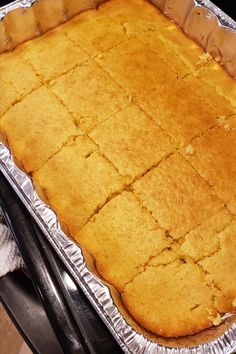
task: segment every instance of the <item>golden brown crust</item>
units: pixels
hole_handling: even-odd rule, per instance
[[[122,88],[110,79],[109,75],[102,70],[94,61],[90,60],[83,65],[51,82],[50,88],[54,93],[63,103],[70,113],[71,112],[80,128],[87,132],[89,132],[94,129],[96,125],[106,120],[122,109],[124,107],[128,105],[127,95]]]
[[[194,152],[190,155],[183,151],[183,154],[190,163],[205,179],[213,188],[218,195],[224,202],[232,213],[236,216],[236,136],[236,129],[230,126],[230,124],[225,120],[219,120],[219,126],[216,126],[200,137],[195,139],[191,144]],[[234,119],[231,120],[233,125]]]
[[[171,88],[171,95],[164,94],[169,90],[169,84],[165,83],[161,85],[157,84],[154,92],[141,98],[142,97],[137,98],[137,101],[143,109],[163,130],[167,132],[178,147],[185,146],[195,137],[198,136],[212,127],[217,124],[218,111],[206,104],[205,100],[199,96],[189,87],[186,90],[186,83],[180,80],[172,81]]]
[[[112,0],[101,5],[98,11],[87,11],[39,38],[21,45],[13,52],[0,56],[1,73],[0,134],[5,136],[15,156],[28,172],[32,172],[34,182],[44,199],[55,210],[64,229],[69,231],[82,247],[92,269],[120,292],[124,303],[134,320],[146,330],[165,337],[190,335],[220,323],[220,315],[236,307],[235,269],[236,265],[236,118],[235,83],[209,55],[189,39],[155,8],[143,0]],[[58,6],[54,14],[55,24],[62,9]],[[47,26],[46,15],[41,24]]]
[[[50,159],[40,170],[33,174],[34,178],[44,191],[51,205],[57,212],[59,217],[68,227],[73,236],[88,220],[95,212],[105,204],[107,199],[123,188],[122,180],[110,164],[100,153],[96,151],[96,146],[90,141],[83,137],[79,137],[75,143],[70,146],[63,147],[60,152]]]
[[[41,81],[28,63],[23,60],[20,55],[16,55],[13,51],[8,53],[5,53],[0,56],[0,64],[1,82],[3,81],[12,86],[18,93],[19,97],[23,97],[41,85]],[[22,80],[22,74],[24,74],[24,80]],[[1,92],[2,94],[2,87]]]
[[[79,47],[74,45],[68,36],[61,31],[56,28],[53,30],[36,39],[33,40],[33,51],[32,48],[32,43],[31,41],[24,44],[21,48],[21,54],[25,61],[27,61],[37,73],[43,81],[48,81],[72,69],[88,60],[88,55]]]
[[[135,105],[130,105],[130,106],[117,113],[113,117],[102,124],[89,134],[93,141],[97,144],[104,155],[115,165],[119,172],[119,174],[132,180],[143,174],[143,173],[157,164],[165,157],[175,150],[175,148],[167,134],[164,132]]]

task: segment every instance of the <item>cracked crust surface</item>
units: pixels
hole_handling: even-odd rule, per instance
[[[1,73],[0,130],[4,133],[15,156],[33,176],[34,182],[44,193],[50,205],[57,213],[59,219],[77,241],[93,258],[101,276],[120,291],[123,300],[132,317],[147,330],[165,337],[191,335],[220,322],[222,314],[233,310],[236,306],[235,270],[236,266],[236,168],[236,84],[210,56],[184,34],[155,8],[143,0],[112,0],[101,5],[98,10],[87,11],[41,37],[21,45],[12,52],[0,56]]]
[[[190,163],[213,188],[217,194],[224,202],[232,213],[236,216],[236,139],[236,126],[232,120],[231,126],[225,121],[224,125],[217,126],[210,130],[200,137],[193,140],[191,144],[195,153],[191,155],[183,153],[185,157]]]
[[[172,81],[171,90],[171,95],[166,95],[165,92],[167,92],[169,87],[168,82],[162,85],[156,84],[156,90],[142,98],[137,98],[137,101],[144,110],[159,126],[169,134],[178,147],[185,145],[195,137],[206,131],[211,127],[217,124],[217,117],[219,113],[211,107],[189,87],[186,90],[186,83],[180,80]],[[186,122],[186,116],[188,121]]]
[[[79,47],[74,46],[72,41],[61,31],[56,28],[56,29],[46,33],[38,38],[34,40],[34,50],[32,50],[31,42],[26,42],[21,48],[20,53],[27,63],[28,62],[43,81],[48,81],[63,74],[64,73],[83,63],[88,59],[88,55]]]
[[[122,88],[110,79],[109,75],[102,70],[94,61],[90,60],[87,63],[51,82],[50,88],[63,103],[68,110],[73,114],[77,123],[85,132],[89,132],[95,128],[97,124],[109,118],[124,107],[128,105],[129,102],[126,94]]]
[[[76,234],[76,240],[95,258],[98,271],[103,275],[105,279],[117,287],[117,289],[122,290],[126,283],[130,282],[135,275],[141,270],[150,257],[157,254],[170,245],[170,238],[167,238],[164,232],[146,209],[142,208],[142,206],[134,197],[131,192],[124,191],[107,203],[99,213]]]
[[[165,132],[164,132],[152,121],[135,105],[131,105],[115,115],[109,120],[105,122],[95,129],[90,135],[93,140],[97,144],[104,155],[115,165],[122,176],[129,178],[132,180],[137,176],[141,175],[168,155],[175,150],[174,146]]]
[[[0,122],[1,129],[6,136],[8,142],[16,158],[22,162],[27,172],[30,172],[39,168],[54,154],[58,151],[61,147],[69,138],[78,134],[77,130],[72,117],[55,97],[50,92],[47,88],[43,87],[30,94],[10,109],[2,118]]]
[[[212,296],[213,292],[206,282],[204,274],[197,265],[189,263],[183,263],[180,261],[176,261],[166,266],[147,267],[145,271],[138,275],[131,283],[127,284],[122,294],[122,298],[127,307],[137,321],[144,327],[162,336],[171,337],[181,336],[184,331],[188,328],[188,334],[193,334],[211,326],[211,321],[207,309],[211,310],[213,315],[217,313],[212,301]],[[190,285],[195,291],[190,291]],[[166,309],[161,312],[160,309]]]
[[[65,146],[43,166],[40,170],[33,174],[34,179],[45,192],[46,196],[49,201],[51,206],[57,211],[60,218],[68,227],[73,236],[80,229],[96,211],[99,208],[101,208],[108,198],[123,188],[122,180],[115,170],[109,163],[100,153],[96,151],[96,147],[87,137],[79,137],[75,143],[70,146]]]
[[[113,79],[117,82],[131,95],[137,96],[139,97],[151,92],[155,89],[157,84],[159,85],[163,83],[163,82],[175,80],[176,76],[169,66],[166,65],[162,58],[158,56],[151,50],[149,46],[141,42],[135,38],[129,38],[128,40],[118,45],[105,54],[104,52],[104,56],[95,58],[102,68],[110,74]]]
[[[167,229],[174,239],[178,239],[182,237],[188,232],[204,221],[210,216],[217,212],[223,205],[219,198],[215,195],[210,187],[199,174],[195,172],[185,159],[180,154],[174,154],[166,160],[160,163],[157,167],[153,169],[140,179],[134,183],[133,188],[136,195],[158,221],[163,229]]]
[[[29,93],[33,90],[37,88],[41,85],[41,82],[37,75],[33,70],[30,65],[21,58],[20,55],[14,55],[16,54],[11,52],[9,53],[5,53],[0,56],[0,63],[1,83],[2,85],[2,81],[8,84],[14,88],[19,96],[22,97]],[[22,73],[24,73],[24,80],[22,80]],[[2,92],[2,87],[1,90]]]

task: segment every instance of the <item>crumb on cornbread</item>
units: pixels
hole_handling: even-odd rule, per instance
[[[79,137],[77,142],[73,145],[62,148],[60,152],[53,157],[40,169],[33,175],[34,179],[45,192],[46,196],[54,210],[56,211],[60,219],[67,225],[72,235],[75,235],[94,213],[106,203],[106,200],[115,193],[120,191],[124,186],[121,178],[109,163],[100,153],[96,151],[96,145],[91,142],[88,144],[88,155],[85,154],[86,149],[82,148],[85,141],[81,142],[81,137]],[[83,153],[83,157],[81,154],[81,148]]]
[[[123,192],[108,202],[100,212],[76,234],[77,241],[95,258],[97,268],[101,275],[109,282],[109,281],[120,290],[124,289],[125,284],[132,280],[132,278],[142,270],[149,258],[159,253],[170,244],[170,239],[165,236],[165,232],[161,230],[158,224],[147,210],[143,209],[139,202],[133,196],[131,192]]]
[[[213,188],[218,196],[222,199],[232,213],[236,216],[236,136],[236,129],[225,130],[224,127],[218,125],[213,128],[200,137],[193,140],[191,144],[192,144],[194,151],[194,155],[188,155],[183,151],[182,153],[190,163],[206,180]],[[230,127],[230,120],[229,125]]]
[[[210,55],[204,56],[205,52],[198,44],[191,39],[186,36],[181,29],[177,27],[174,23],[169,23],[169,25],[163,28],[160,28],[158,32],[158,36],[162,42],[166,45],[173,51],[174,57],[176,57],[184,63],[189,74],[190,74],[197,70],[203,66],[207,66],[208,63],[213,61],[213,59]]]
[[[126,94],[97,64],[92,61],[88,61],[87,63],[71,72],[62,76],[51,83],[50,87],[57,96],[72,114],[82,130],[89,132],[96,127],[97,124],[109,118],[129,103]]]
[[[2,118],[0,122],[1,129],[5,134],[9,144],[16,158],[22,162],[27,172],[31,172],[41,167],[52,155],[56,153],[69,138],[78,134],[76,127],[71,116],[54,96],[50,92],[47,88],[43,87],[35,91],[27,96],[8,111]]]
[[[116,167],[122,176],[132,179],[139,176],[158,163],[163,158],[175,150],[174,146],[167,135],[135,105],[131,105],[119,112],[110,119],[102,124],[90,133],[90,137],[96,142],[103,153]]]
[[[221,208],[223,204],[213,192],[210,187],[200,175],[194,171],[185,159],[180,154],[174,154],[164,161],[157,167],[152,170],[139,180],[133,184],[134,192],[155,218],[164,229],[168,230],[172,237],[175,239],[181,238],[188,232],[207,219]]]

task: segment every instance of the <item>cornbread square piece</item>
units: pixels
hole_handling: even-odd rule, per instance
[[[101,54],[107,51],[121,42],[127,39],[127,37],[123,27],[120,23],[115,20],[110,18],[107,14],[102,15],[99,10],[89,10],[80,15],[76,17],[71,21],[63,26],[62,29],[71,39],[75,43],[88,53],[92,57]]]
[[[37,1],[34,5],[34,11],[36,19],[37,22],[40,29],[41,33],[44,33],[51,28],[54,28],[64,21],[66,16],[65,13],[65,1],[63,0],[39,0],[41,1]]]
[[[0,68],[1,82],[4,81],[15,89],[19,97],[24,96],[41,85],[41,81],[37,76],[30,65],[24,61],[21,57],[21,51],[17,49],[14,52],[4,53],[0,55]]]
[[[160,253],[156,256],[149,259],[148,266],[160,266],[167,265],[179,259],[180,257],[179,247],[178,243],[171,243],[169,247],[165,249]]]
[[[197,96],[201,97],[202,100],[208,105],[216,112],[218,117],[222,116],[226,118],[234,114],[236,114],[236,110],[235,109],[232,105],[229,100],[228,100],[223,96],[217,93],[216,88],[214,85],[209,85],[208,83],[204,82],[200,79],[198,74],[197,74],[193,76],[190,75],[185,78],[183,82],[184,82],[187,88],[191,87],[191,90],[195,92]]]
[[[172,237],[176,239],[183,237],[188,232],[217,212],[223,205],[210,187],[205,181],[190,165],[180,154],[174,154],[164,161],[156,168],[151,171],[133,185],[135,193],[142,202],[148,209],[159,223],[161,227],[169,231]]]
[[[219,298],[218,301],[218,306],[220,306],[222,312],[232,311],[233,309],[236,297],[236,279],[235,275],[236,263],[236,218],[234,218],[233,222],[227,227],[218,235],[219,243],[219,247],[218,251],[210,256],[203,259],[200,263],[209,276],[209,279],[211,279],[221,291],[223,299]]]
[[[220,244],[220,236],[221,234],[229,224],[231,224],[233,217],[226,209],[222,209],[214,215],[200,225],[195,229],[187,234],[184,241],[181,245],[180,250],[181,254],[189,256],[195,261],[199,261],[205,257],[208,257],[215,253],[219,250]],[[235,250],[236,253],[236,247]]]
[[[209,311],[211,311],[212,316],[217,314],[212,298],[215,293],[209,286],[206,280],[205,273],[195,264],[188,263],[182,264],[179,260],[168,265],[155,267],[148,267],[130,283],[126,286],[122,294],[122,298],[127,308],[135,320],[143,326],[147,330],[165,337],[174,337],[194,334],[212,325],[212,321],[209,317]]]
[[[164,248],[169,246],[170,241],[165,235],[165,233],[154,220],[149,212],[140,205],[130,192],[123,192],[107,203],[99,212],[92,221],[86,224],[76,235],[76,240],[94,257],[97,269],[104,278],[118,289],[122,290],[126,284],[137,274],[142,271],[146,262],[153,256],[161,252]]]
[[[9,144],[16,158],[22,162],[26,171],[30,172],[39,168],[66,143],[69,138],[78,134],[72,118],[70,114],[66,110],[52,94],[47,88],[43,87],[25,97],[21,102],[17,104],[6,113],[1,120],[0,124],[0,128],[6,135]]]
[[[143,98],[138,98],[137,101],[146,113],[151,116],[154,121],[173,138],[173,141],[180,147],[186,144],[193,138],[208,130],[211,127],[217,124],[217,112],[208,105],[188,87],[185,83],[180,80],[177,82],[172,82],[171,86],[166,84],[158,87],[157,90],[148,95]]]
[[[77,46],[61,31],[59,26],[59,28],[50,31],[38,38],[28,42],[24,44],[24,47],[22,47],[24,58],[30,63],[40,76],[43,80],[48,81],[54,78],[83,63],[88,59],[88,55]]]
[[[172,145],[168,136],[135,105],[133,105],[124,109],[118,113],[109,120],[98,126],[90,135],[93,140],[99,147],[102,152],[116,167],[121,175],[132,179],[141,175],[150,168],[158,163],[161,159],[169,154],[175,149]]]
[[[18,93],[12,85],[8,83],[1,79],[0,88],[0,120],[2,116],[9,108],[11,108],[13,104],[19,100],[19,98],[20,98]]]
[[[118,20],[123,25],[125,30],[128,35],[135,35],[138,33],[145,31],[150,32],[152,30],[169,25],[170,21],[164,16],[160,15],[160,11],[155,7],[151,5],[146,1],[140,0],[135,0],[127,1],[124,6],[124,0],[113,0],[115,1],[106,2],[99,7],[99,13],[106,14],[114,19]]]
[[[146,94],[151,92],[158,86],[166,82],[172,82],[176,79],[176,75],[171,69],[166,62],[165,62],[145,44],[135,39],[132,38],[112,49],[101,58],[95,58],[99,63],[129,94],[137,96],[138,95],[142,97]]]
[[[81,67],[77,68],[73,71],[64,75],[52,82],[50,87],[57,96],[74,116],[78,124],[80,123],[80,128],[87,132],[91,131],[99,123],[109,118],[129,103],[125,93],[97,64],[92,61],[89,61]]]
[[[193,150],[193,154],[186,154],[185,150],[182,153],[190,163],[214,189],[218,195],[227,205],[230,211],[234,214],[236,214],[236,128],[231,130],[230,126],[227,123],[226,126],[217,126],[210,130],[202,136],[196,139],[191,143]]]
[[[81,143],[79,141],[74,145],[65,147],[57,154],[53,157],[38,171],[33,175],[34,181],[44,190],[48,200],[53,209],[57,212],[59,218],[68,228],[73,237],[96,211],[104,205],[108,199],[115,193],[119,191],[123,188],[122,180],[118,175],[113,167],[97,152],[94,144],[90,147],[86,156],[81,156],[81,149],[84,155],[85,149],[82,150]],[[95,151],[91,154],[91,148]]]
[[[64,5],[65,3],[67,17],[69,18],[78,14],[85,10],[91,9],[95,7],[95,1],[93,0],[64,0]]]
[[[235,131],[236,129],[236,114],[231,116],[227,119],[224,119],[224,117],[222,121],[220,121],[220,117],[218,120],[218,124],[219,124],[223,126],[225,130],[226,131],[230,131],[228,130]],[[219,123],[221,122],[221,124]]]

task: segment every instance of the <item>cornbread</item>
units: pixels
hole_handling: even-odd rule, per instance
[[[224,204],[212,191],[210,187],[205,181],[187,162],[184,158],[177,153],[175,153],[166,160],[160,163],[157,167],[153,169],[133,184],[134,193],[142,203],[160,224],[162,228],[168,230],[171,236],[175,239],[183,237],[188,231],[193,229],[220,209]],[[201,206],[204,200],[204,207]]]
[[[129,105],[129,106],[116,114],[109,120],[108,120],[92,131],[89,135],[92,139],[99,147],[101,151],[118,170],[120,175],[131,180],[142,174],[160,161],[164,157],[168,155],[175,150],[174,146],[167,134],[163,131],[152,121],[135,105]]]
[[[105,72],[95,63],[91,59],[82,66],[66,74],[61,76],[57,79],[52,81],[50,87],[54,93],[63,103],[67,109],[73,116],[79,127],[88,133],[95,128],[97,124],[107,119],[128,105],[127,95],[121,87],[110,79],[109,75]],[[81,85],[83,86],[83,90],[81,90]]]
[[[21,54],[25,60],[29,62],[32,67],[42,80],[47,81],[59,76],[64,73],[83,63],[88,59],[88,55],[81,49],[73,44],[73,42],[63,33],[56,30],[52,30],[44,35],[44,41],[39,38],[34,40],[34,51],[31,50],[30,42],[24,43],[24,49]]]
[[[92,259],[102,279],[117,289],[125,307],[139,326],[145,330],[164,337],[180,337],[194,334],[222,323],[222,314],[236,310],[236,84],[214,60],[146,0],[109,0],[95,9],[86,11],[38,38],[26,42],[11,52],[0,55],[1,78],[0,133],[4,135],[15,157],[32,176],[34,182],[71,236]],[[83,8],[90,4],[83,1]]]

